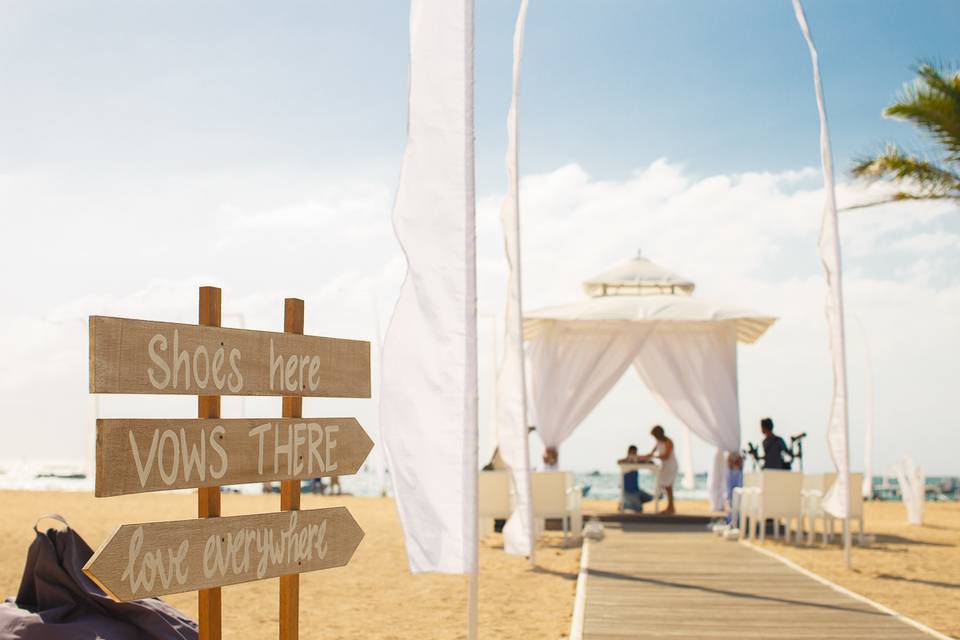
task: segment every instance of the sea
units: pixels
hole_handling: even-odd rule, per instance
[[[43,461],[11,460],[0,462],[0,490],[63,491],[93,491],[95,482],[82,461]],[[388,475],[367,464],[357,474],[340,477],[342,493],[360,496],[393,495]],[[619,478],[616,472],[593,471],[576,473],[576,479],[587,499],[616,500],[619,496]],[[926,480],[928,500],[960,500],[960,477],[928,476]],[[674,495],[680,500],[705,500],[707,496],[707,473],[696,473],[691,484],[683,485],[681,477]],[[873,476],[874,493],[881,499],[899,499],[896,477]],[[229,485],[223,490],[236,493],[259,494],[262,490],[260,484]],[[649,474],[640,474],[640,487],[649,492],[653,492],[653,477]]]

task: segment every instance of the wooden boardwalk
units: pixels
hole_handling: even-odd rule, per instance
[[[605,540],[591,543],[587,566],[583,634],[583,640],[623,640],[627,638],[693,638],[739,639],[746,638],[839,640],[844,639],[895,640],[930,639],[928,635],[888,614],[837,591],[745,545],[719,539],[702,527],[629,524],[607,526]]]

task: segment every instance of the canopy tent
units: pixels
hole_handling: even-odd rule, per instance
[[[529,362],[530,398],[538,433],[546,446],[558,446],[567,439],[632,364],[653,395],[694,433],[717,449],[708,482],[711,504],[716,511],[723,507],[725,453],[739,450],[740,432],[737,371],[737,342],[754,343],[777,318],[692,297],[695,284],[639,255],[583,284],[590,298],[578,303],[534,310],[524,315],[524,334]]]

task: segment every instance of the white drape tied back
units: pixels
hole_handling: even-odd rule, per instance
[[[546,446],[559,446],[576,428],[632,364],[655,397],[698,437],[717,448],[708,482],[711,507],[722,510],[725,482],[725,453],[739,450],[740,436],[737,373],[737,321],[676,323],[672,322],[630,323],[629,322],[543,322],[529,341],[528,354],[530,359],[531,389],[539,433]],[[638,429],[649,426],[638,422]]]

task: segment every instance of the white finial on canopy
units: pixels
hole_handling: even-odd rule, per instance
[[[691,294],[696,285],[690,280],[670,271],[646,258],[639,250],[636,256],[584,282],[583,286],[586,294],[593,297],[620,295]]]

